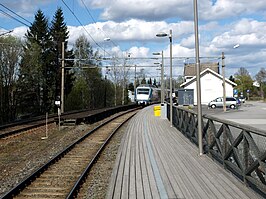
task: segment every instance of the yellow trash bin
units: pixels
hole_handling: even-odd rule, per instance
[[[161,106],[154,106],[154,116],[161,116]]]

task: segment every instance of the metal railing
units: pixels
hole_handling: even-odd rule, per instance
[[[246,186],[250,186],[252,188],[264,197],[266,197],[266,131],[260,130],[252,127],[221,119],[208,115],[203,115],[202,127],[203,137],[203,147],[204,153],[224,166],[224,168],[230,171],[243,182]],[[189,139],[198,146],[197,115],[194,111],[181,107],[173,107],[173,125]],[[166,108],[169,110],[169,103]],[[169,114],[167,116],[169,120]]]

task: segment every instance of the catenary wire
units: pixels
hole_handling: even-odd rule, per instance
[[[87,12],[92,19],[95,24],[97,24],[96,20],[95,20],[90,11],[86,5],[83,0],[81,0],[81,1],[85,8]],[[106,35],[106,32],[103,30],[99,28],[97,29],[99,29],[104,33],[105,37],[109,37],[107,33]],[[112,39],[110,40],[111,42],[114,46],[118,46]]]
[[[8,17],[9,17],[24,25],[28,27],[30,26],[20,20],[11,15],[4,11],[5,10],[0,9],[1,12]]]
[[[92,40],[100,49],[104,50],[102,46],[100,46],[92,36],[86,29],[84,26],[75,14],[65,2],[66,1],[62,0],[63,3],[75,18],[82,27]]]
[[[6,9],[14,14],[25,21],[32,25],[32,23],[23,17],[16,13],[12,10],[6,6],[1,3],[0,4],[0,5]]]

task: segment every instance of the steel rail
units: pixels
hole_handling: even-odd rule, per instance
[[[113,131],[109,137],[107,139],[102,145],[95,155],[86,168],[73,187],[66,198],[67,199],[75,198],[77,195],[80,188],[84,182],[84,181],[88,174],[91,169],[96,162],[98,158],[109,142],[114,135],[128,120],[132,118],[135,114],[132,115],[132,116],[128,118],[124,121],[115,129]]]
[[[34,118],[16,122],[0,126],[0,139],[6,138],[10,136],[18,134],[24,131],[26,131],[35,128],[46,125],[45,117],[43,116],[39,116]],[[94,113],[95,115],[103,113],[101,114],[103,114],[107,111],[114,111],[115,113],[115,109],[119,110],[121,107],[122,106],[119,106],[115,107],[105,108],[90,110],[78,110],[66,112],[61,115],[61,119],[65,119],[63,118],[71,115],[87,112],[91,112],[92,116]],[[56,122],[56,119],[58,119],[58,115],[54,114],[51,114],[48,118],[48,124],[55,122]],[[15,129],[5,132],[3,131],[6,129],[13,127],[18,127],[21,125],[28,125],[28,126]],[[129,109],[131,105],[128,105]],[[40,122],[38,123],[36,125],[36,122]],[[34,123],[35,124],[30,124],[30,123]],[[124,106],[122,107],[126,107],[128,106]]]
[[[90,135],[100,128],[117,118],[125,114],[136,110],[140,108],[137,108],[129,110],[122,114],[109,119],[96,127],[87,133],[79,139],[67,147],[62,151],[57,154],[50,160],[45,164],[36,170],[29,176],[27,177],[21,182],[16,186],[14,187],[9,191],[5,194],[3,195],[2,199],[7,199],[12,198],[17,195],[37,178],[52,165],[54,164],[78,144],[81,142]],[[81,183],[79,182],[77,182],[69,194],[75,194],[79,184]],[[80,177],[79,180],[77,181],[80,181]],[[89,165],[88,168],[90,168]]]

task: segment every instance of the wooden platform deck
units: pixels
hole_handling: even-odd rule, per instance
[[[130,120],[127,130],[120,148],[106,198],[111,198],[116,199],[120,198],[124,199],[131,198],[144,199],[159,198],[164,199],[168,198],[177,199],[234,199],[251,199],[262,198],[253,191],[247,187],[219,165],[206,156],[198,156],[198,149],[174,127],[170,127],[170,122],[166,119],[162,119],[153,115],[153,105],[143,109],[135,116]]]

